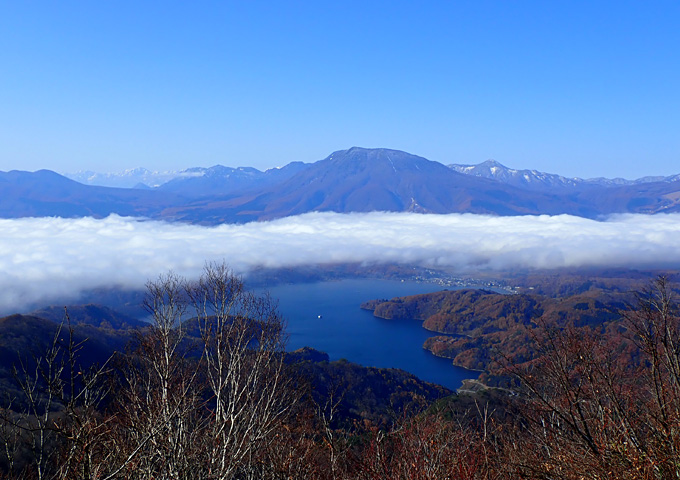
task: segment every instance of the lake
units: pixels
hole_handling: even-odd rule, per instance
[[[479,373],[453,366],[450,360],[436,357],[421,347],[425,339],[435,334],[422,328],[421,322],[414,320],[387,320],[374,317],[370,311],[360,309],[360,303],[369,300],[441,291],[444,287],[434,284],[371,279],[349,279],[336,281],[279,285],[268,288],[271,296],[279,301],[279,310],[287,321],[289,337],[288,351],[307,346],[326,352],[333,361],[342,358],[366,366],[399,368],[414,374],[424,380],[440,384],[452,389],[459,388],[463,379],[477,377]]]

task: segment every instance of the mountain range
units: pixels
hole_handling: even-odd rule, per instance
[[[578,179],[528,170],[513,170],[491,160],[478,165],[446,165],[398,150],[353,148],[332,153],[325,159],[312,163],[294,162],[283,167],[264,171],[246,167],[233,168],[221,166],[189,169],[177,174],[154,174],[140,168],[123,174],[129,183],[136,182],[134,188],[87,185],[46,170],[34,172],[0,172],[0,218],[14,218],[30,216],[101,217],[112,214],[205,224],[267,220],[314,211],[353,212],[385,211],[431,213],[467,213],[503,215],[569,214],[592,218],[615,213],[655,213],[680,211],[680,175],[669,177],[649,177],[633,181],[618,179]]]
[[[248,187],[249,183],[253,185],[262,184],[261,178],[268,177],[273,179],[284,177],[277,172],[284,170],[295,173],[311,165],[300,162],[294,162],[284,167],[273,168],[263,172],[251,167],[240,167],[234,168],[217,165],[208,168],[202,167],[194,167],[179,171],[153,171],[140,167],[116,173],[100,173],[89,170],[62,174],[68,178],[87,185],[127,188],[157,188],[163,186],[168,189],[167,183],[172,182],[173,186],[181,185],[183,179],[201,177],[224,180],[227,184],[221,184],[220,188]],[[521,188],[538,189],[575,188],[593,185],[606,186],[632,185],[644,183],[680,181],[680,174],[669,176],[648,176],[633,180],[618,178],[587,178],[569,177],[528,169],[513,169],[491,159],[478,164],[451,164],[447,166],[460,173],[497,180]]]
[[[171,191],[176,188],[182,189],[186,179],[196,179],[187,183],[193,186],[209,187],[207,191],[201,191],[199,187],[195,191],[199,196],[214,193],[216,189],[220,192],[230,189],[248,188],[252,186],[260,186],[275,182],[304,168],[305,164],[301,162],[293,162],[283,167],[269,169],[263,172],[251,167],[239,167],[235,168],[218,165],[209,168],[201,167],[194,167],[179,171],[151,171],[142,167],[127,170],[117,173],[99,173],[91,171],[84,171],[63,174],[66,177],[86,185],[122,188],[132,188],[145,189],[158,188]]]
[[[607,187],[636,185],[660,182],[664,183],[680,181],[680,174],[669,176],[648,176],[633,180],[618,178],[611,179],[602,177],[596,178],[583,179],[576,177],[569,178],[559,175],[526,169],[519,170],[509,168],[493,160],[488,160],[476,165],[450,164],[450,168],[460,173],[496,180],[520,188],[543,191],[550,191],[586,189],[590,187]]]

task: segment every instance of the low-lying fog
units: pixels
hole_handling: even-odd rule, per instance
[[[72,297],[85,290],[109,286],[141,288],[146,281],[170,270],[188,277],[198,276],[206,261],[225,261],[240,274],[259,266],[275,268],[328,263],[399,263],[438,267],[452,266],[467,274],[475,271],[524,267],[544,268],[590,266],[620,266],[677,267],[680,263],[680,214],[656,215],[617,215],[600,222],[567,215],[550,216],[497,217],[467,214],[433,215],[377,212],[362,214],[313,213],[266,222],[210,227],[159,222],[113,216],[102,219],[31,218],[0,221],[0,311],[21,310],[25,305]]]

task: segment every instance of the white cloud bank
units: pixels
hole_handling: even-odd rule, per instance
[[[136,288],[170,270],[189,277],[198,275],[207,260],[226,261],[239,273],[255,267],[283,267],[337,262],[398,263],[457,267],[462,271],[523,267],[546,268],[578,266],[636,266],[677,267],[680,263],[680,215],[618,215],[601,222],[566,215],[552,216],[496,217],[467,214],[431,215],[396,213],[340,214],[332,213],[314,213],[267,222],[209,227],[141,220],[113,216],[103,219],[30,218],[0,221],[0,312],[32,303],[65,297],[88,289],[112,286]]]

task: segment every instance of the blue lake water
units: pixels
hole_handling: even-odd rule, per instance
[[[366,366],[399,368],[412,373],[424,380],[437,383],[452,389],[459,388],[463,379],[476,378],[479,374],[452,365],[450,360],[438,358],[422,348],[423,341],[434,334],[422,328],[421,322],[414,320],[387,320],[374,317],[370,311],[359,309],[362,302],[373,299],[389,298],[443,290],[441,286],[424,283],[369,279],[349,279],[337,281],[281,285],[268,288],[271,296],[279,301],[279,310],[287,321],[289,337],[288,351],[308,346],[328,353],[332,361],[342,358]]]

